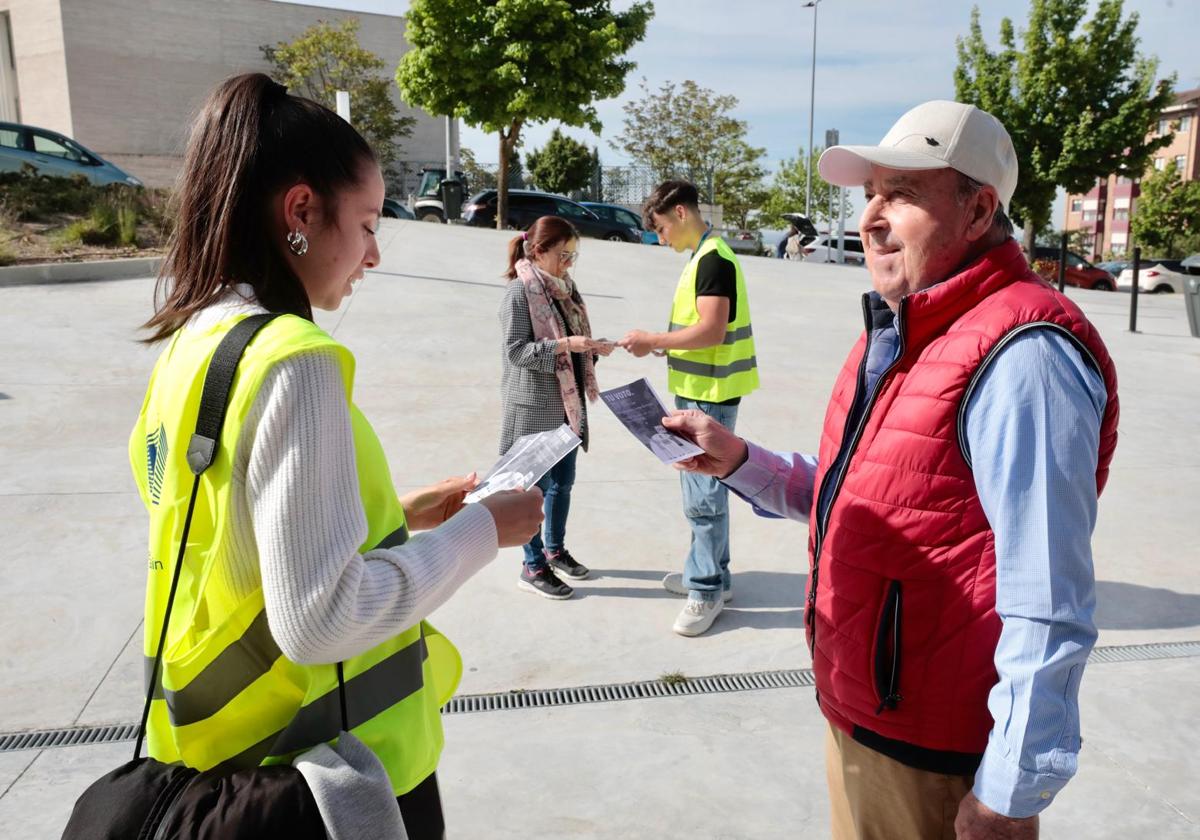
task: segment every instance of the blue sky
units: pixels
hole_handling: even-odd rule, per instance
[[[610,144],[623,128],[622,104],[640,95],[639,81],[644,75],[652,89],[664,82],[691,79],[719,93],[736,95],[740,103],[735,115],[748,123],[748,141],[766,149],[769,168],[774,169],[780,159],[795,156],[808,137],[813,10],[801,8],[803,0],[657,0],[646,38],[629,53],[637,65],[622,97],[597,103],[604,130],[599,139],[588,130],[564,127],[565,132],[590,144],[598,144],[604,163],[622,163],[627,158]],[[821,146],[825,128],[839,128],[842,143],[877,143],[897,117],[913,105],[933,98],[953,98],[953,71],[956,64],[955,38],[967,32],[972,2],[956,0],[820,0],[817,29],[814,142]],[[1159,57],[1161,75],[1178,74],[1177,89],[1200,87],[1200,62],[1193,39],[1200,28],[1200,0],[1125,0],[1126,12],[1138,12],[1142,53]],[[1029,6],[1028,0],[980,0],[982,25],[989,42],[995,47],[1001,18],[1011,17],[1020,30]],[[407,0],[328,0],[312,4],[391,14],[403,14]],[[485,163],[498,159],[496,138],[464,125],[461,140]],[[526,149],[542,145],[555,125],[528,126],[523,133]],[[630,0],[614,0],[615,8],[627,8]]]

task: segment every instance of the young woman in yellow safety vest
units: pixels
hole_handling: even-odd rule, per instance
[[[164,342],[130,441],[131,465],[150,519],[144,653],[153,662],[193,479],[186,458],[209,358],[233,325],[254,312],[282,313],[254,336],[237,367],[215,463],[203,474],[148,725],[150,755],[205,770],[286,762],[338,737],[343,727],[336,666],[343,667],[349,733],[334,745],[357,772],[383,785],[386,803],[395,795],[409,838],[440,838],[445,830],[435,774],[443,743],[439,709],[455,690],[462,669],[458,652],[424,619],[505,546],[524,545],[536,531],[542,517],[540,492],[509,493],[462,505],[475,476],[453,479],[398,498],[380,442],[354,402],[354,357],[312,320],[312,309],[336,310],[363,273],[381,261],[376,237],[385,182],[370,147],[348,123],[316,102],[294,96],[262,74],[229,78],[210,95],[193,128],[178,189],[176,227],[161,276],[148,342]],[[353,817],[364,787],[338,783],[311,786],[330,835],[337,836],[339,815]]]

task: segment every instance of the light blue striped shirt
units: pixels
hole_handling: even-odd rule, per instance
[[[1003,624],[994,659],[999,678],[987,701],[995,724],[975,780],[974,793],[989,808],[1012,817],[1028,817],[1040,812],[1075,773],[1080,744],[1078,698],[1081,675],[1097,635],[1094,622],[1095,586],[1090,540],[1096,519],[1097,499],[1095,480],[1101,420],[1108,397],[1102,378],[1067,338],[1043,328],[1022,334],[999,352],[983,375],[967,406],[965,431],[978,495],[995,535],[997,612]],[[768,451],[749,443],[749,460],[724,481],[762,514],[807,521],[812,504],[817,463],[815,456]],[[873,331],[871,346],[884,351],[868,358],[866,392],[895,356],[895,325]]]

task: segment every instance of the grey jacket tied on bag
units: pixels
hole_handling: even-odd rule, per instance
[[[536,339],[522,282],[514,280],[507,284],[499,312],[502,332],[502,418],[499,451],[503,455],[516,439],[527,434],[554,430],[563,424],[566,414],[555,369],[557,341]],[[580,435],[585,452],[588,444],[587,399],[580,399],[583,406]],[[556,314],[565,335],[570,335],[569,328],[556,307]],[[574,366],[577,382],[581,379],[578,362]],[[578,390],[583,393],[582,382]]]
[[[409,840],[388,774],[377,756],[355,736],[342,731],[335,745],[321,744],[295,758],[292,764],[303,776],[313,794],[330,840],[360,840],[365,837],[380,840]]]

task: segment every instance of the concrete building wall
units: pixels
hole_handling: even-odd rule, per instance
[[[21,122],[50,129],[71,135],[73,127],[64,44],[63,22],[59,0],[0,0],[0,11],[8,13],[16,75],[19,118]]]
[[[403,19],[263,0],[0,0],[0,10],[10,7],[23,120],[65,133],[153,186],[169,186],[177,172],[191,121],[207,94],[221,80],[236,73],[268,70],[260,46],[293,39],[317,21],[337,22],[352,16],[360,19],[359,42],[385,60],[389,76],[406,48]],[[442,122],[402,104],[396,89],[392,96],[403,114],[418,118],[411,137],[401,142],[401,158],[416,160],[436,159],[444,155]]]

